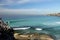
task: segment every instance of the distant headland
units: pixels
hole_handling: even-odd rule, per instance
[[[60,16],[60,13],[55,13],[53,14],[49,14],[46,16]]]

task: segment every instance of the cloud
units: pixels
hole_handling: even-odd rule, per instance
[[[3,6],[8,4],[0,4],[0,6]]]
[[[1,3],[0,3],[0,13],[9,13],[9,14],[12,14],[13,13],[13,14],[31,14],[32,15],[33,14],[33,15],[40,15],[40,14],[45,14],[45,13],[53,13],[54,12],[55,13],[55,12],[58,12],[57,10],[53,10],[53,11],[51,9],[48,9],[48,8],[47,9],[34,9],[34,8],[33,9],[31,8],[31,9],[14,9],[12,8],[12,9],[5,9],[5,7],[2,6],[7,5],[9,7],[10,5],[13,5],[13,4],[25,4],[25,3],[30,3],[33,2],[36,3],[37,2],[38,3],[38,2],[48,2],[49,1],[49,2],[54,0],[2,0],[2,1],[0,1]],[[15,7],[15,6],[12,6]],[[9,6],[8,5],[9,5]]]
[[[2,0],[0,4],[1,5],[6,4],[4,5],[16,4],[22,4],[34,2],[43,2],[50,1],[54,1],[52,0]]]
[[[6,13],[13,14],[11,13],[16,14],[28,14],[26,15],[31,14],[35,14],[41,11],[37,9],[6,9],[0,8],[0,13],[4,13],[2,14]]]
[[[51,0],[22,0],[17,2],[18,3],[24,3],[35,2],[42,2],[49,1],[53,1]]]
[[[48,9],[10,9],[0,8],[0,13],[7,14],[16,14],[29,15],[38,15],[45,14],[43,15],[51,13],[56,13],[58,11],[52,11]]]

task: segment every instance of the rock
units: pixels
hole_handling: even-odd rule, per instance
[[[5,23],[4,23],[2,19],[0,17],[0,40],[14,40],[14,34],[13,36],[14,32],[13,29],[7,27],[9,26]]]
[[[56,40],[51,36],[53,35],[43,34],[29,34],[31,35],[28,34],[24,35],[26,34],[21,35],[23,34],[15,33],[14,36],[16,39],[17,40],[24,40],[22,39],[26,40],[30,39],[28,40]]]

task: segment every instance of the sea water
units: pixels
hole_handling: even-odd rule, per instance
[[[3,19],[6,23],[7,21],[10,27],[26,27],[26,26],[30,27],[41,28],[45,30],[39,31],[36,32],[42,32],[42,31],[46,33],[49,33],[53,35],[54,34],[56,36],[57,40],[60,40],[60,17],[58,16],[28,16],[24,15],[26,16],[11,16],[7,17],[9,16],[3,17]],[[32,31],[33,31],[33,30],[32,29]]]

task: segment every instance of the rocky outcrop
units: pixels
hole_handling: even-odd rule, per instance
[[[3,22],[3,21],[0,17],[0,40],[14,40],[14,34],[13,36],[14,32],[13,29],[9,28],[7,24]]]
[[[26,34],[22,35],[18,33],[15,33],[14,36],[16,39],[17,40],[55,40],[55,37],[54,39],[52,35],[44,34],[35,34],[37,33],[33,34],[28,35],[30,34],[28,34],[24,35]]]

